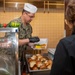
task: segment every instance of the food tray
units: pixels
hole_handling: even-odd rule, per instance
[[[40,41],[39,42],[35,42],[34,45],[33,47],[32,45],[33,50],[42,50],[47,48],[48,39],[46,38],[40,38]]]
[[[40,74],[45,75],[50,75],[50,69],[37,70],[31,70],[29,66],[28,59],[29,58],[33,55],[32,54],[28,55],[27,53],[26,55],[26,60],[28,68],[28,70],[30,74],[31,75],[42,75]],[[44,54],[41,56],[47,57],[48,59],[52,59],[47,55],[49,54]]]

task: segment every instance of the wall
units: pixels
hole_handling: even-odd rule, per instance
[[[45,12],[47,13],[43,13],[43,9],[38,9],[40,10],[36,13],[35,17],[36,16],[32,22],[31,23],[31,24],[33,28],[33,36],[39,36],[41,38],[48,38],[48,47],[52,47],[50,48],[55,47],[56,47],[56,46],[58,42],[64,35],[64,10],[54,9],[50,9],[50,12],[49,13]],[[16,12],[16,11],[12,9],[7,9],[9,10],[4,13],[0,8],[0,23],[7,23],[11,20],[20,16],[21,14],[21,12]]]

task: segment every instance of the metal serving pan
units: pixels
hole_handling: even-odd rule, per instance
[[[30,73],[30,75],[41,75],[41,74],[45,75],[49,75],[50,73],[50,69],[37,70],[31,70],[29,66],[28,59],[29,58],[33,55],[31,54],[26,54],[26,60],[28,68],[28,70]],[[52,60],[48,54],[46,53],[47,54],[42,54],[42,56]]]

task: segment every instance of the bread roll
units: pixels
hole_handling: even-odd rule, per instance
[[[41,62],[45,62],[46,60],[46,58],[42,57],[41,60]]]
[[[38,68],[43,65],[42,62],[38,61],[37,60],[36,65]]]
[[[52,66],[52,60],[48,60],[48,61]]]
[[[47,66],[51,63],[48,62],[48,59],[45,63],[46,67]]]
[[[36,60],[36,55],[33,55],[31,58],[32,60]]]
[[[49,65],[48,64],[47,69],[51,69],[51,65]]]
[[[36,62],[37,61],[31,61],[30,64],[30,68],[33,68],[35,66]]]
[[[31,69],[33,70],[37,70],[39,69],[35,66]]]
[[[46,65],[44,63],[41,67],[40,65],[40,69],[46,69]]]
[[[42,59],[40,58],[44,57],[40,55],[36,57],[38,58],[37,59],[38,61]]]

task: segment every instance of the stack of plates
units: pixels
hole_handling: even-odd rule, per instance
[[[53,59],[54,58],[54,54],[56,49],[54,48],[48,48],[48,52],[49,56]]]

